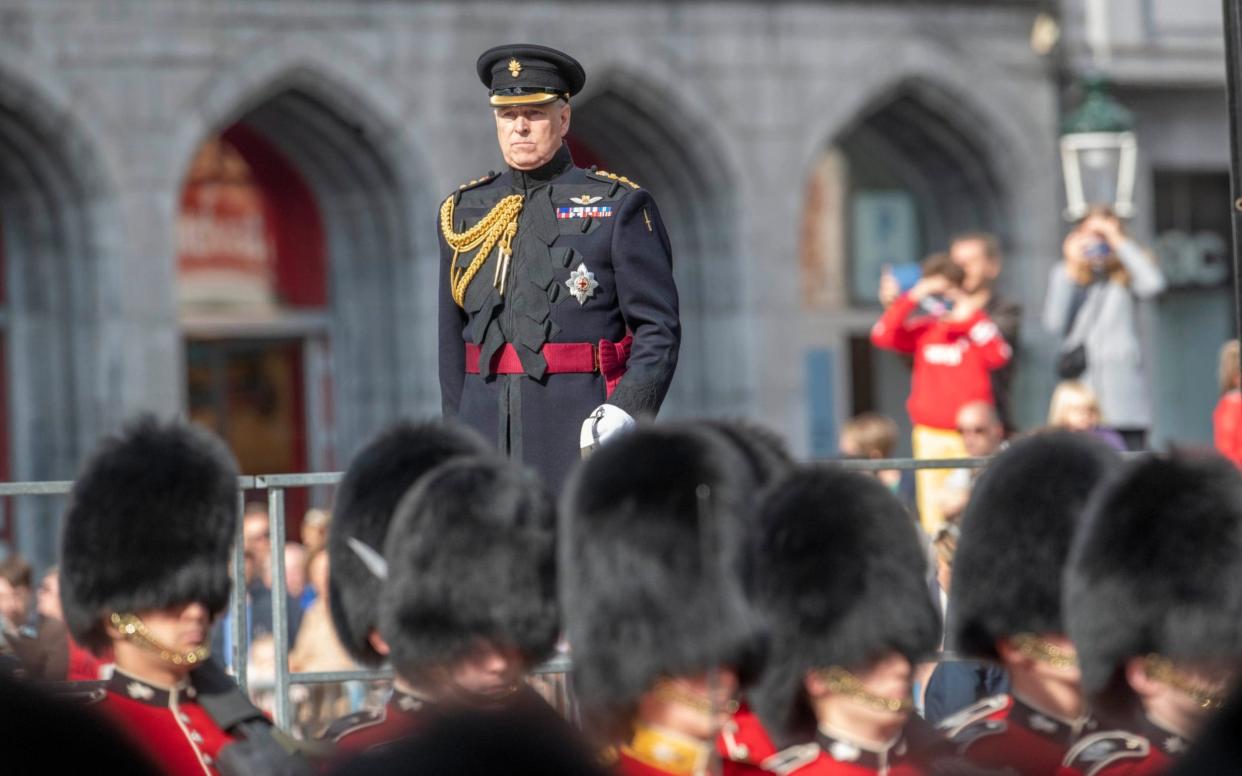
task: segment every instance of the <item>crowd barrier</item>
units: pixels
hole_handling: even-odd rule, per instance
[[[337,485],[344,474],[339,472],[243,476],[239,478],[238,518],[231,561],[233,580],[245,580],[245,563],[241,517],[245,508],[245,491],[266,490],[271,552],[274,667],[274,720],[279,727],[288,730],[292,722],[291,686],[296,685],[388,680],[393,676],[390,670],[355,670],[320,672],[292,672],[289,668],[288,597],[286,589],[285,562],[286,521],[285,494],[287,489]],[[232,670],[242,690],[248,691],[249,634],[247,627],[247,593],[245,584],[233,584],[230,601],[231,657]],[[864,471],[966,468],[984,468],[988,458],[920,459],[895,458],[891,459],[842,459],[832,461],[845,468]],[[72,481],[0,483],[0,497],[16,496],[65,495],[72,489]],[[536,668],[535,674],[567,674],[572,666],[569,658],[559,657]]]

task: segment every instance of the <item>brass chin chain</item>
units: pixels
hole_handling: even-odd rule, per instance
[[[454,251],[450,272],[451,297],[459,307],[464,307],[464,298],[466,290],[484,263],[494,247],[499,246],[499,259],[493,285],[502,295],[507,282],[511,254],[511,243],[517,229],[517,220],[524,203],[523,195],[509,195],[504,198],[477,223],[464,232],[454,232],[453,225],[455,208],[454,197],[447,198],[441,207],[440,216],[441,231],[447,243]],[[478,251],[466,269],[457,267],[457,260],[460,253],[471,250],[477,247]]]
[[[834,666],[818,671],[819,676],[826,684],[830,692],[847,697],[863,705],[876,711],[895,713],[912,711],[914,701],[909,696],[902,698],[891,698],[878,695],[865,689],[859,679],[847,670]]]
[[[739,705],[738,701],[731,699],[718,705],[713,703],[710,698],[690,691],[669,680],[661,680],[654,686],[653,691],[657,697],[663,700],[685,706],[705,716],[709,716],[717,712],[723,712],[730,715],[734,714],[738,711]]]
[[[1024,657],[1048,664],[1057,669],[1066,669],[1078,667],[1076,650],[1059,647],[1033,634],[1017,634],[1011,638],[1011,643]]]
[[[131,613],[112,613],[109,619],[126,640],[148,651],[158,655],[161,659],[174,665],[196,665],[207,660],[210,655],[210,644],[208,643],[187,652],[180,652],[172,649],[163,644],[151,634],[139,617]]]
[[[1148,654],[1144,660],[1144,669],[1147,676],[1151,679],[1165,683],[1193,700],[1204,710],[1217,710],[1223,706],[1224,698],[1219,692],[1205,687],[1187,678],[1168,658],[1155,654]]]

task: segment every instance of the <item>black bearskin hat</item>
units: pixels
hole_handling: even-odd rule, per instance
[[[427,473],[396,509],[384,549],[390,572],[380,602],[381,631],[390,645],[392,666],[404,677],[416,679],[428,668],[439,667],[468,653],[478,640],[518,650],[530,665],[549,657],[559,635],[555,559],[556,514],[553,499],[536,474],[511,462],[493,457],[457,458]]]
[[[707,419],[697,422],[712,432],[720,434],[742,454],[750,468],[754,483],[761,487],[785,475],[795,465],[784,441],[777,433],[766,427],[746,419]]]
[[[329,604],[334,626],[343,644],[354,659],[367,666],[376,667],[384,663],[384,657],[374,650],[368,636],[379,624],[379,601],[383,580],[359,553],[372,553],[376,559],[382,558],[385,539],[395,510],[401,499],[419,478],[435,467],[457,456],[488,453],[488,449],[481,439],[468,430],[435,422],[417,423],[403,421],[380,433],[353,458],[338,488],[328,538],[330,574],[329,585]]]
[[[996,640],[1022,633],[1066,633],[1061,606],[1063,573],[1076,527],[1091,491],[1120,465],[1120,457],[1102,441],[1087,434],[1060,431],[1041,433],[1019,440],[997,456],[976,483],[963,519],[953,566],[953,589],[948,614],[947,643],[953,649],[967,656],[996,659]]]
[[[205,430],[179,422],[163,424],[146,415],[101,443],[75,482],[63,526],[61,553],[61,593],[66,623],[74,638],[88,648],[99,649],[110,643],[103,621],[112,613],[132,613],[194,602],[203,603],[214,615],[226,607],[230,590],[229,555],[238,520],[239,497],[238,472],[234,459],[222,441]]]
[[[1209,453],[1174,453],[1128,462],[1120,476],[1109,481],[1090,500],[1066,570],[1064,601],[1068,631],[1078,650],[1084,692],[1093,696],[1108,690],[1127,659],[1155,653],[1174,659],[1242,658],[1242,476],[1229,461]]]
[[[577,469],[567,486],[561,516],[560,597],[574,663],[575,689],[589,724],[608,736],[622,734],[632,715],[636,701],[662,677],[698,675],[722,665],[744,672],[752,667],[759,642],[757,624],[744,596],[737,571],[746,523],[752,521],[753,493],[745,460],[716,434],[688,426],[643,427],[603,446]]]
[[[887,488],[873,477],[824,464],[801,468],[769,489],[758,514],[759,534],[755,551],[755,607],[767,617],[769,642],[767,663],[762,678],[748,697],[779,747],[808,740],[814,735],[815,721],[803,687],[806,673],[816,668],[860,666],[895,650],[914,662],[936,650],[941,625],[927,582],[927,562],[913,518]]]

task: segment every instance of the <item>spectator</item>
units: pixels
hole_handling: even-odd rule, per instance
[[[910,291],[896,299],[871,330],[871,341],[877,347],[915,355],[912,385],[907,407],[913,425],[913,449],[915,458],[951,458],[966,455],[962,439],[955,429],[958,409],[973,401],[994,402],[989,372],[1008,364],[1012,351],[981,306],[980,297],[964,291],[965,273],[945,254],[935,254],[924,261],[923,276]],[[916,473],[918,512],[926,533],[933,536],[943,521],[937,497],[949,471],[924,469]]]
[[[32,570],[29,564],[20,555],[12,554],[0,563],[0,626],[11,631],[18,631],[28,623],[31,594]]]
[[[1129,450],[1145,449],[1151,420],[1151,408],[1143,367],[1143,355],[1138,333],[1138,302],[1155,297],[1165,288],[1165,278],[1143,248],[1125,234],[1121,220],[1107,207],[1095,205],[1064,239],[1062,260],[1051,269],[1043,319],[1045,329],[1061,337],[1058,374],[1063,379],[1078,379],[1092,388],[1105,415],[1122,436]]]
[[[290,597],[299,602],[299,608],[303,608],[301,604],[302,598],[307,586],[306,572],[307,554],[305,547],[297,542],[286,542],[285,547],[285,567],[286,589]]]
[[[968,456],[977,458],[990,456],[998,452],[1005,445],[1004,428],[996,408],[987,402],[978,401],[966,404],[958,411],[956,427]],[[946,521],[952,521],[961,515],[967,505],[974,482],[983,469],[963,469],[954,469],[947,478],[939,500],[941,511]]]
[[[891,459],[895,453],[898,430],[896,424],[892,419],[877,413],[868,412],[857,415],[846,422],[841,432],[839,445],[842,455],[858,459]],[[901,472],[897,470],[880,470],[867,473],[876,477],[894,493],[898,492],[901,482]]]
[[[1239,342],[1235,339],[1227,342],[1221,349],[1219,357],[1219,369],[1220,397],[1213,414],[1214,445],[1219,452],[1242,468],[1242,389],[1242,368],[1239,363]]]
[[[1003,256],[999,240],[994,235],[984,232],[966,232],[955,236],[950,243],[949,256],[963,271],[962,289],[973,298],[996,325],[1002,337],[1015,352],[1019,341],[1019,328],[1022,311],[1021,305],[1010,300],[999,292],[995,286],[1003,266]],[[994,402],[1007,434],[1016,430],[1010,410],[1009,394],[1014,362],[1012,357],[1010,362],[990,373]],[[881,276],[879,299],[886,308],[900,296],[900,285],[890,269]]]
[[[350,670],[356,667],[345,650],[332,624],[326,595],[319,595],[304,612],[300,628],[289,656],[290,668],[294,672]],[[297,713],[298,721],[307,737],[317,737],[328,723],[348,712],[348,700],[340,685],[314,685],[309,687],[308,697]],[[308,589],[327,590],[329,561],[325,546],[321,547],[310,556],[307,565]]]
[[[1118,432],[1101,424],[1100,408],[1094,393],[1088,385],[1077,381],[1067,380],[1058,384],[1053,393],[1049,408],[1048,425],[1053,428],[1071,431],[1089,433],[1099,438],[1117,451],[1125,451],[1127,447],[1125,440]]]
[[[314,555],[319,548],[327,546],[327,533],[331,517],[328,511],[316,508],[311,508],[305,513],[301,528],[301,541],[306,550],[308,558]]]
[[[47,633],[48,637],[62,640],[65,656],[63,671],[51,663],[48,679],[61,679],[71,681],[90,681],[102,678],[101,670],[104,664],[113,661],[110,650],[105,650],[102,658],[96,656],[76,642],[64,627],[64,616],[60,597],[59,566],[52,566],[45,572],[36,595],[36,609],[39,620],[38,630],[41,635]]]
[[[270,564],[270,539],[269,516],[265,505],[260,502],[250,502],[246,504],[243,519],[243,542],[246,564],[246,580],[248,584],[253,581],[259,581],[264,588],[270,588],[271,581]]]

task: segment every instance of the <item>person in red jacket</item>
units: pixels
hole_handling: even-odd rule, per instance
[[[916,458],[953,458],[967,455],[956,426],[957,411],[967,403],[982,401],[995,404],[990,373],[1008,363],[1013,353],[995,325],[973,297],[961,289],[962,270],[945,254],[936,254],[923,261],[923,276],[907,293],[898,297],[885,311],[870,332],[873,346],[913,356],[912,385],[906,408],[913,425],[913,450]],[[920,470],[916,476],[919,517],[929,536],[943,523],[936,498],[949,470]]]
[[[163,424],[145,417],[104,441],[75,482],[62,534],[60,588],[66,626],[75,640],[93,650],[112,648],[116,666],[102,696],[91,706],[115,723],[164,773],[173,776],[214,776],[222,772],[252,772],[248,768],[292,774],[310,773],[311,765],[272,730],[270,723],[247,701],[217,661],[210,660],[210,631],[213,618],[226,607],[230,591],[229,556],[237,522],[238,482],[236,464],[222,441],[201,429],[180,423]]]
[[[1219,357],[1219,378],[1221,395],[1213,414],[1214,443],[1216,450],[1242,468],[1242,384],[1242,369],[1239,362],[1239,342],[1235,339],[1227,342],[1221,349]]]
[[[1162,773],[1170,769],[1220,707],[1242,668],[1242,475],[1232,464],[1213,454],[1178,453],[1129,461],[1119,475],[1110,479],[1092,496],[1072,548],[1064,582],[1066,625],[1078,652],[1083,688],[1101,728],[1084,736],[1069,750],[1059,773],[1069,776],[1133,776]]]
[[[998,455],[976,484],[961,524],[953,571],[946,642],[957,655],[1001,665],[1009,675],[1010,691],[987,697],[943,720],[939,726],[954,742],[963,756],[980,767],[1002,769],[1024,776],[1048,776],[1056,771],[1074,740],[1089,726],[1073,645],[1066,636],[1062,610],[1062,576],[1073,536],[1088,497],[1102,480],[1120,466],[1120,457],[1101,440],[1082,434],[1054,430],[1019,440]],[[941,665],[929,680],[928,696],[941,691],[946,667]]]
[[[756,751],[751,758],[762,772],[807,776],[838,774],[913,776],[927,772],[932,761],[953,755],[947,742],[913,712],[913,666],[935,650],[939,635],[939,618],[926,583],[927,559],[905,507],[877,479],[823,464],[798,471],[771,490],[759,509],[754,547],[755,607],[765,613],[770,632],[764,671],[748,698],[776,751]],[[752,727],[752,718],[738,722]]]
[[[559,586],[574,669],[574,688],[587,732],[616,753],[614,769],[620,776],[703,775],[714,772],[715,739],[721,726],[736,709],[735,698],[759,653],[760,624],[744,593],[745,536],[755,490],[751,467],[738,447],[707,428],[664,425],[640,428],[601,447],[571,477],[561,513]]]

